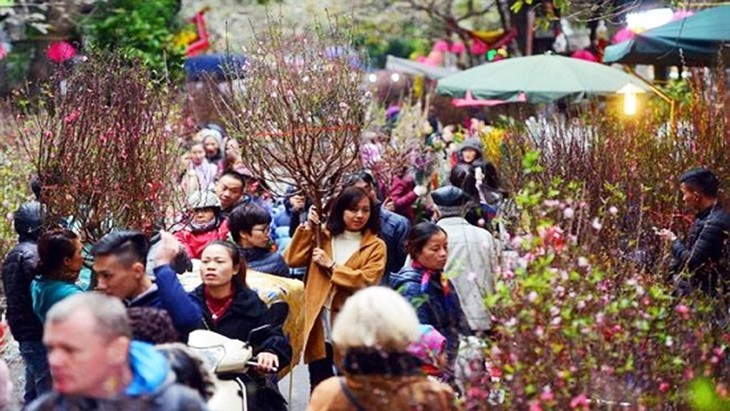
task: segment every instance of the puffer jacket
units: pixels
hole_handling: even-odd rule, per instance
[[[412,303],[415,309],[420,323],[432,326],[447,338],[447,353],[451,359],[455,358],[459,340],[459,335],[471,335],[470,331],[458,297],[450,280],[449,284],[453,298],[453,307],[448,307],[445,291],[441,284],[441,273],[432,277],[425,293],[421,284],[424,271],[410,267],[406,267],[397,273],[391,274],[390,287],[399,292]]]
[[[289,276],[289,268],[281,255],[265,248],[247,248],[239,247],[239,254],[245,259],[247,267],[253,270],[265,273],[288,278]]]
[[[7,320],[11,331],[15,339],[19,341],[41,341],[43,334],[43,327],[39,319],[34,313],[30,289],[34,276],[34,270],[38,260],[37,246],[34,240],[26,239],[14,247],[4,260],[2,268],[2,279],[7,301]]]
[[[389,282],[390,273],[399,271],[403,266],[406,260],[405,244],[410,228],[410,222],[404,217],[381,207],[380,212],[380,218],[381,228],[379,236],[384,242],[386,246],[387,257],[385,271],[381,282],[386,286]]]
[[[730,269],[727,261],[730,257],[726,253],[728,249],[727,243],[730,233],[730,215],[718,204],[698,213],[685,241],[677,239],[672,243],[672,251],[673,259],[670,270],[674,273],[678,273],[686,269],[691,273],[690,284],[693,289],[699,289],[712,295],[717,294],[718,279],[723,278],[727,280]]]

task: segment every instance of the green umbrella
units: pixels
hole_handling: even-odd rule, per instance
[[[601,64],[578,59],[547,54],[533,56],[512,58],[478,66],[460,73],[449,76],[438,81],[437,93],[463,99],[469,91],[474,99],[496,99],[515,102],[523,92],[528,102],[535,103],[549,102],[562,98],[581,99],[588,95],[614,94],[628,85],[632,85],[643,91],[649,91],[649,87],[639,79],[622,71]]]
[[[681,20],[677,20],[637,35],[632,39],[606,48],[604,56],[604,62],[609,63],[618,62],[626,64],[692,65],[705,66],[712,66],[718,63],[718,51],[724,64],[730,64],[730,6],[722,6],[705,10]]]

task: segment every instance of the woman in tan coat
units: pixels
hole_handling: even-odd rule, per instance
[[[320,223],[316,213],[310,212],[309,220],[305,225],[298,227],[284,255],[285,262],[291,267],[309,266],[305,287],[305,362],[309,364],[310,386],[312,390],[322,381],[334,375],[334,357],[331,347],[331,325],[347,298],[360,289],[379,283],[383,275],[386,258],[386,245],[377,236],[379,229],[379,217],[378,208],[365,190],[349,186],[334,201],[330,215],[322,232],[320,245],[315,244],[314,225]]]
[[[312,411],[384,411],[388,410],[409,411],[444,411],[459,410],[452,388],[442,383],[430,380],[421,371],[419,360],[409,354],[406,348],[418,338],[418,320],[412,305],[395,291],[384,287],[371,287],[356,294],[346,302],[334,326],[333,337],[336,349],[344,354],[343,377],[333,377],[321,383],[312,394],[308,409]]]

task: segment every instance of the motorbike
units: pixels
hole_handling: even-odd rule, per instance
[[[248,411],[246,388],[245,381],[241,377],[252,367],[257,366],[256,359],[253,355],[253,348],[246,342],[229,338],[208,330],[195,330],[190,333],[188,340],[188,347],[202,358],[207,369],[217,377],[215,384],[215,392],[208,402],[208,408],[212,411]],[[267,325],[251,331],[251,335],[270,326]]]

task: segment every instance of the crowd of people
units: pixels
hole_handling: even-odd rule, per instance
[[[245,167],[238,144],[218,127],[206,126],[187,145],[179,182],[188,199],[171,232],[161,232],[153,246],[142,232],[121,229],[110,232],[89,249],[72,227],[51,227],[41,219],[42,207],[37,201],[24,204],[14,215],[19,244],[4,259],[2,275],[6,292],[8,325],[18,343],[26,371],[24,399],[28,409],[100,409],[127,400],[133,409],[204,409],[210,387],[185,382],[174,350],[164,350],[165,344],[184,342],[193,330],[205,329],[246,342],[253,331],[267,325],[252,343],[256,365],[245,376],[250,410],[286,410],[286,398],[278,391],[276,371],[298,362],[282,324],[286,315],[304,318],[304,362],[308,365],[312,410],[457,409],[461,373],[456,365],[466,343],[491,336],[493,320],[482,302],[491,292],[499,255],[505,247],[494,220],[509,193],[503,186],[494,162],[487,158],[478,130],[442,155],[449,175],[441,180],[416,181],[417,170],[409,167],[386,188],[368,168],[379,147],[371,144],[362,168],[343,178],[321,211],[296,187],[290,187],[285,197],[277,199],[267,190],[267,183]],[[718,180],[709,170],[697,169],[680,178],[685,202],[698,212],[697,223],[684,243],[668,230],[657,233],[672,241],[677,271],[687,266],[694,272],[707,272],[708,261],[721,260],[730,219],[717,202]],[[304,282],[304,310],[273,312],[246,283],[247,269]],[[202,283],[189,293],[183,288],[177,274],[196,267]],[[718,273],[694,276],[691,285],[710,288]],[[79,279],[86,268],[93,269],[92,281]]]

